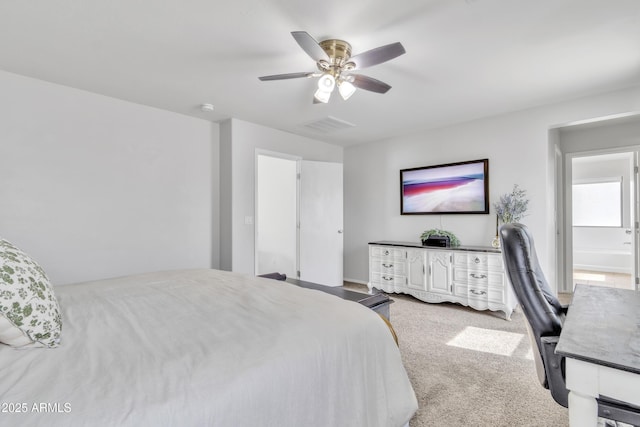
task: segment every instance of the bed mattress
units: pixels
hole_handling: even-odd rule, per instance
[[[158,272],[56,287],[63,320],[61,345],[55,349],[35,348],[20,350],[0,345],[0,425],[39,426],[288,426],[398,427],[406,425],[417,408],[416,398],[400,358],[400,352],[385,324],[376,313],[361,305],[319,291],[301,288],[288,283],[212,269]]]

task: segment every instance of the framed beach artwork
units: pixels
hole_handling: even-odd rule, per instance
[[[489,190],[488,159],[477,160],[406,169],[400,170],[401,215],[424,214],[489,214]]]

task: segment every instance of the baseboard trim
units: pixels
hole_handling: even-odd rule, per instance
[[[347,282],[364,285],[368,285],[368,282],[366,281],[359,280],[348,278],[343,278],[343,282]]]

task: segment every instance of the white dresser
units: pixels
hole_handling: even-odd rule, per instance
[[[434,303],[443,302],[454,302],[480,310],[504,311],[507,321],[518,302],[507,280],[500,251],[489,247],[475,247],[463,246],[452,248],[428,247],[418,243],[383,241],[369,243],[369,292],[374,288],[393,293],[406,293],[426,302]]]

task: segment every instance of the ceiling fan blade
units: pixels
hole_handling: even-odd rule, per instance
[[[351,57],[349,61],[355,64],[355,69],[360,69],[373,66],[393,59],[405,53],[406,51],[400,42],[390,44],[373,49]]]
[[[316,62],[320,60],[330,61],[330,58],[314,38],[304,31],[295,31],[291,33],[295,40],[306,53]]]
[[[297,73],[292,73],[272,75],[257,77],[262,81],[280,80],[289,79],[300,78],[311,77],[316,73],[312,72],[299,72]]]
[[[358,88],[361,89],[374,92],[383,94],[387,92],[391,87],[391,86],[381,81],[368,76],[360,75],[350,75],[353,79],[352,84]]]

